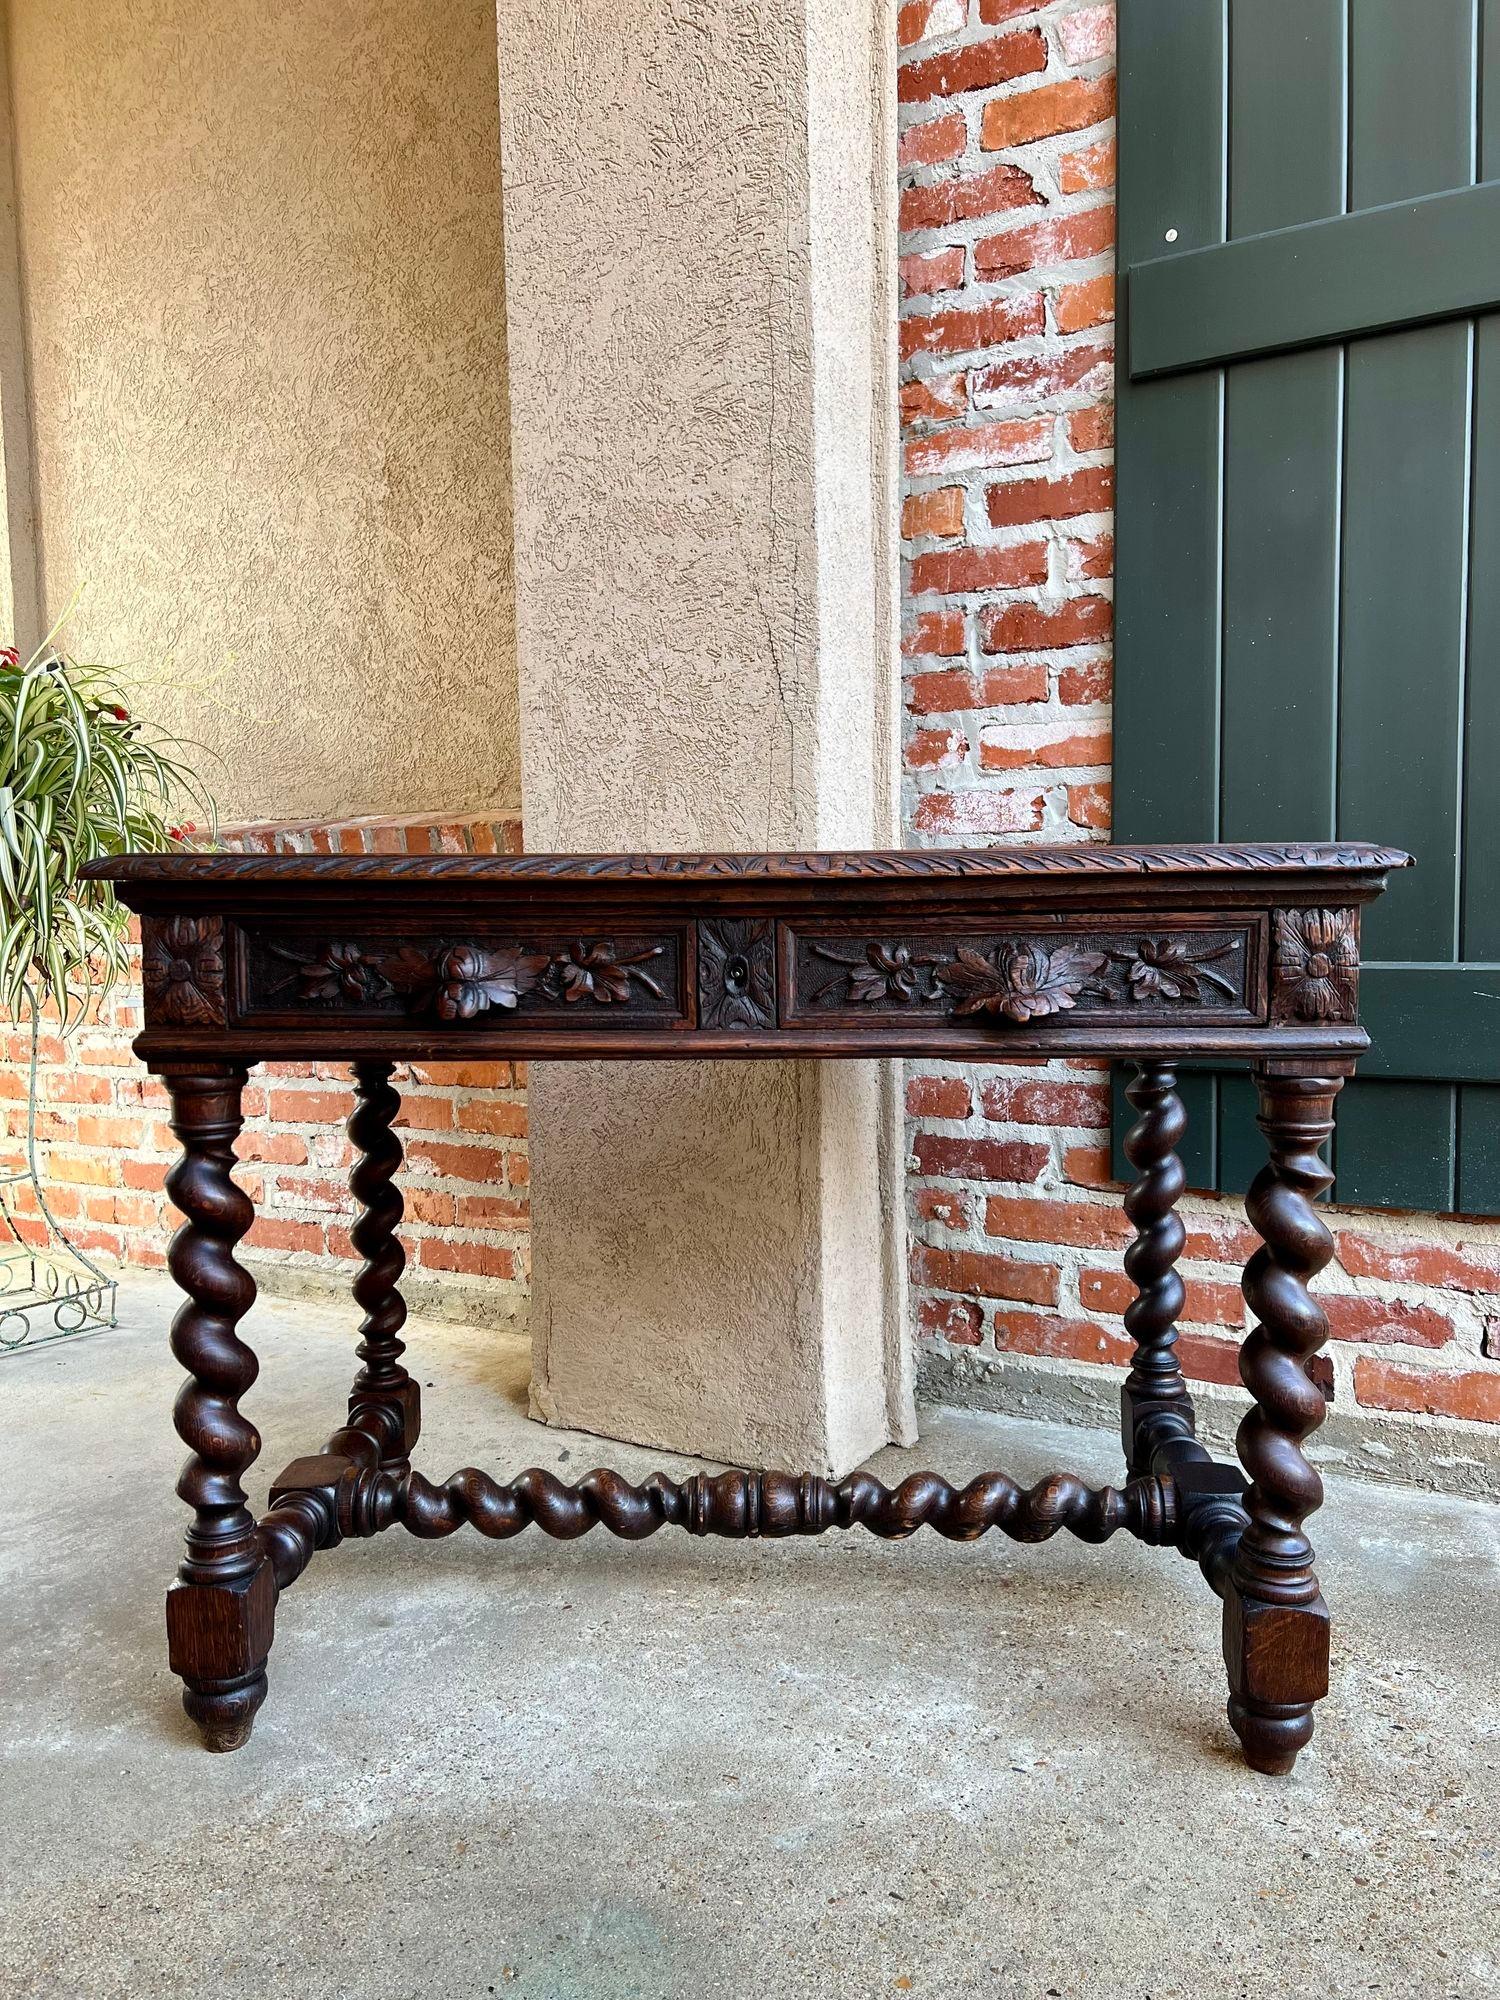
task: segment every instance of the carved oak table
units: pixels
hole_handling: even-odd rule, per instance
[[[243,1745],[264,1695],[276,1602],[318,1551],[401,1524],[419,1537],[444,1537],[466,1521],[495,1539],[535,1526],[568,1540],[599,1524],[630,1540],[671,1524],[696,1534],[782,1537],[856,1525],[899,1538],[925,1523],[962,1542],[996,1529],[1018,1541],[1042,1541],[1062,1528],[1093,1542],[1123,1530],[1193,1558],[1222,1600],[1230,1720],[1256,1770],[1289,1772],[1328,1684],[1328,1620],[1304,1526],[1323,1490],[1301,1447],[1325,1408],[1306,1368],[1328,1328],[1306,1285],[1332,1253],[1313,1201],[1332,1181],[1321,1156],[1338,1090],[1369,1041],[1357,1022],[1359,911],[1409,857],[1377,846],[1074,848],[935,853],[477,858],[127,856],[89,867],[143,916],[145,1023],[135,1051],[166,1082],[183,1151],[167,1182],[184,1220],[169,1265],[187,1298],[172,1327],[173,1351],[188,1373],[174,1416],[189,1453],[177,1490],[192,1511],[183,1564],[166,1602],[171,1664],[210,1749]],[[474,1057],[505,1059],[943,1056],[979,1061],[1058,1056],[1132,1059],[1128,1272],[1137,1292],[1124,1320],[1136,1351],[1121,1397],[1127,1481],[1098,1491],[1060,1473],[1026,1491],[998,1471],[956,1489],[936,1474],[916,1473],[891,1491],[863,1472],[840,1481],[753,1469],[633,1484],[603,1469],[569,1487],[535,1468],[505,1482],[465,1469],[436,1486],[409,1464],[419,1431],[419,1387],[403,1367],[397,1063]],[[347,1420],[322,1450],[285,1468],[258,1523],[241,1484],[261,1441],[239,1406],[258,1364],[237,1330],[255,1286],[232,1252],[254,1215],[231,1175],[247,1069],[271,1058],[348,1060],[354,1073],[355,1298],[365,1314]],[[1261,1240],[1243,1279],[1255,1323],[1241,1349],[1241,1376],[1254,1401],[1237,1434],[1240,1466],[1216,1462],[1196,1440],[1193,1406],[1174,1352],[1182,1253],[1179,1059],[1211,1055],[1252,1066],[1268,1156],[1246,1203]]]

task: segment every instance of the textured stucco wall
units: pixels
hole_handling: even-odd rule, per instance
[[[893,840],[892,731],[897,676],[891,603],[893,495],[891,11],[884,0],[672,0],[648,10],[589,0],[502,0],[499,10],[508,274],[512,311],[519,640],[528,846],[570,849],[873,845]],[[535,1178],[534,1399],[555,1420],[757,1462],[845,1466],[911,1422],[890,1224],[897,1143],[889,1074],[874,1066],[540,1066],[530,1074]]]
[[[883,381],[890,336],[883,286],[889,201],[872,204],[890,63],[881,29],[872,48],[869,6],[692,0],[627,10],[595,0],[499,0],[508,259],[515,286],[516,410],[517,550],[528,584],[518,611],[523,655],[567,659],[525,711],[528,843],[538,848],[834,845],[869,836],[872,793],[888,791],[896,676],[870,666],[891,644],[867,580],[890,567],[868,465],[888,444],[895,389]],[[595,783],[579,785],[575,746],[586,745]]]
[[[518,624],[528,683],[523,718],[530,843],[537,848],[743,846],[810,843],[817,812],[803,746],[813,744],[816,690],[804,579],[814,575],[810,425],[786,420],[809,407],[806,67],[800,34],[778,29],[765,5],[726,0],[621,9],[602,0],[500,0],[508,261],[515,317]],[[587,745],[595,782],[579,784],[578,747]],[[548,672],[563,636],[567,670]]]
[[[21,303],[8,54],[5,35],[0,34],[0,636],[0,643],[19,643],[29,651],[38,633],[37,569],[32,464],[32,437],[26,387],[26,353]]]
[[[52,617],[84,587],[63,643],[78,654],[118,660],[154,688],[142,704],[225,757],[209,774],[231,817],[326,817],[519,804],[494,0],[263,0],[250,10],[226,0],[10,0],[22,272],[45,606]]]

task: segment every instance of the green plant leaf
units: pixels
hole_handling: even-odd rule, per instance
[[[134,849],[160,851],[174,846],[170,828],[188,806],[212,828],[217,825],[213,804],[178,740],[134,718],[120,719],[125,698],[107,668],[60,659],[50,651],[50,639],[23,669],[0,661],[0,1006],[19,1017],[32,998],[54,1002],[67,1033],[128,966],[127,913],[107,884],[79,882],[78,871],[87,860]]]

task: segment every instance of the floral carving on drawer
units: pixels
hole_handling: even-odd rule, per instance
[[[1249,927],[1215,931],[1045,933],[1038,935],[961,934],[907,938],[800,935],[793,940],[794,993],[788,1019],[812,1022],[830,1014],[908,1011],[961,1020],[980,1017],[1020,1025],[1081,1010],[1133,1018],[1184,1011],[1212,1012],[1217,1018],[1255,1018],[1254,933]]]
[[[1140,939],[1131,949],[1110,951],[1111,960],[1125,967],[1125,979],[1132,999],[1140,1003],[1155,1000],[1168,1004],[1177,1002],[1213,1004],[1215,994],[1232,1003],[1241,999],[1240,991],[1219,967],[1232,954],[1234,939],[1211,938],[1206,942],[1176,936]]]
[[[253,1013],[356,1012],[460,1023],[486,1016],[552,1011],[565,1016],[608,1007],[626,1017],[681,1017],[680,943],[676,934],[660,938],[490,939],[460,942],[437,939],[386,945],[377,941],[247,938],[248,1010]]]
[[[952,959],[935,967],[935,979],[952,998],[954,1013],[960,1017],[979,1013],[1001,1016],[1018,1024],[1071,1009],[1106,964],[1107,954],[1064,945],[1051,949],[1036,943],[1002,944],[988,954],[960,947]]]

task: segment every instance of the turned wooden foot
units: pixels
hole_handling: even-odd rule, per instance
[[[276,1587],[270,1564],[263,1560],[251,1575],[229,1584],[175,1583],[167,1595],[167,1617],[170,1665],[184,1681],[183,1706],[202,1732],[206,1748],[217,1753],[239,1748],[250,1739],[254,1718],[267,1693],[266,1664],[274,1634]]]
[[[1251,1768],[1272,1775],[1287,1775],[1313,1735],[1313,1705],[1329,1691],[1329,1613],[1320,1595],[1307,1605],[1287,1606],[1270,1604],[1245,1597],[1232,1585],[1225,1602],[1224,1649],[1230,1688],[1228,1715]]]
[[[1245,1503],[1249,1519],[1236,1552],[1225,1595],[1223,1637],[1230,1692],[1227,1714],[1252,1768],[1273,1775],[1287,1775],[1313,1734],[1313,1705],[1327,1693],[1329,1682],[1329,1616],[1312,1566],[1313,1550],[1302,1525],[1322,1501],[1322,1481],[1300,1446],[1324,1418],[1324,1398],[1307,1374],[1307,1363],[1328,1337],[1327,1319],[1308,1291],[1308,1281],[1329,1262],[1334,1245],[1312,1202],[1333,1180],[1319,1150],[1333,1130],[1333,1104],[1343,1079],[1324,1075],[1275,1075],[1257,1072],[1261,1124],[1271,1156],[1247,1195],[1247,1212],[1263,1242],[1246,1267],[1243,1289],[1254,1323],[1240,1353],[1241,1377],[1256,1401],[1237,1433],[1238,1453],[1251,1482]]]
[[[251,1738],[254,1716],[267,1692],[267,1677],[263,1673],[243,1689],[230,1692],[204,1691],[189,1683],[185,1685],[183,1699],[185,1710],[200,1727],[205,1749],[212,1753],[228,1753],[243,1747]]]

